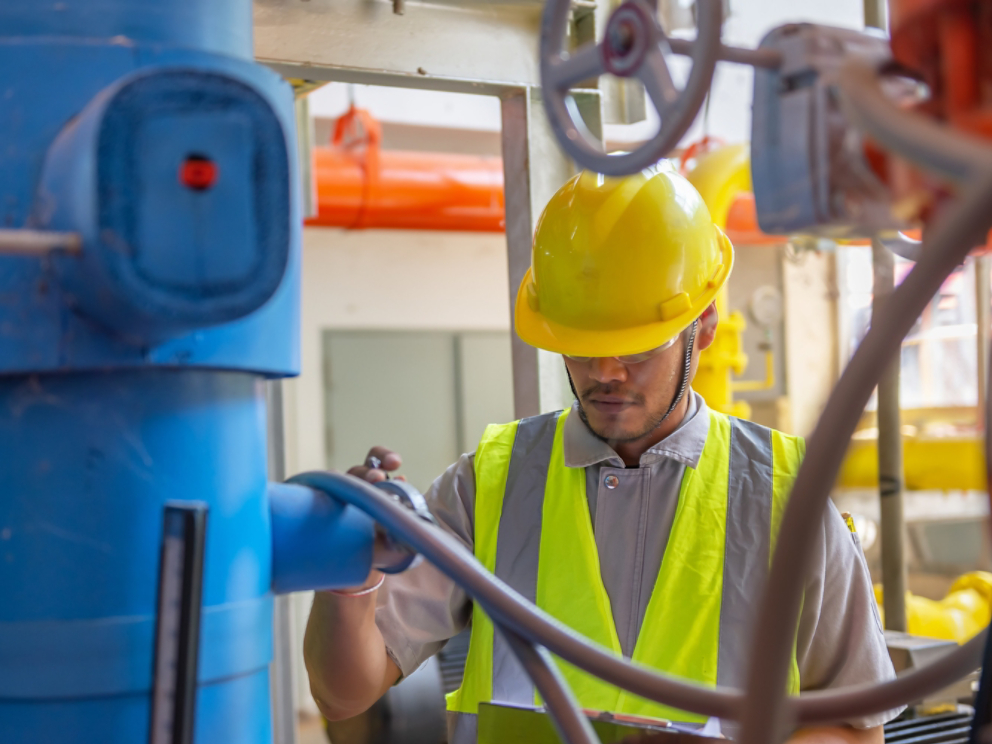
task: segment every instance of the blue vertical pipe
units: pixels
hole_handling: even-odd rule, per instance
[[[261,380],[244,372],[150,370],[0,379],[0,441],[5,443],[0,473],[5,496],[0,503],[0,742],[141,742],[147,737],[162,509],[169,500],[201,500],[211,509],[206,545],[196,741],[270,742],[267,668],[271,657],[271,542],[266,490],[265,408]],[[203,737],[205,731],[226,732],[223,739]]]
[[[0,228],[69,230],[81,234],[86,261],[109,253],[114,269],[98,276],[103,285],[77,281],[75,257],[0,255],[0,744],[134,744],[148,740],[162,510],[165,502],[189,500],[208,504],[195,737],[197,744],[268,744],[272,739],[268,668],[272,654],[272,519],[267,493],[264,378],[298,373],[299,214],[293,157],[292,95],[286,83],[251,62],[251,0],[4,0],[0,8]],[[251,282],[251,239],[280,219],[291,247],[277,288],[238,318],[190,324],[200,302],[205,320],[230,291],[225,282]],[[243,207],[211,211],[209,197],[181,191],[164,141],[182,157],[187,134],[190,154],[219,157],[221,179],[240,172],[266,184],[282,178],[284,196],[263,200],[239,190],[248,176],[222,182],[225,195]],[[355,554],[335,579],[349,583],[367,572],[371,524],[350,516],[359,538],[329,528]],[[85,129],[103,127],[101,108],[131,79],[139,82],[120,95],[115,136],[86,140]],[[138,175],[132,180],[106,181],[109,151],[128,138],[132,114],[136,147],[110,163]],[[247,235],[190,248],[193,228],[205,235]],[[213,102],[196,110],[198,80],[213,87]],[[156,300],[146,307],[133,291],[143,281]],[[136,312],[89,312],[107,302]],[[231,131],[243,139],[207,138],[210,131]],[[173,107],[164,120],[154,120],[159,103]],[[146,93],[158,84],[163,92],[161,102]],[[133,272],[126,287],[118,266]],[[174,306],[185,313],[182,324],[170,312]]]

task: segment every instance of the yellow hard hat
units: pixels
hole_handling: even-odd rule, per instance
[[[516,300],[515,327],[520,338],[532,346],[567,355],[604,357],[637,354],[661,346],[686,328],[706,310],[728,278],[733,264],[733,245],[712,221],[707,207],[694,187],[666,163],[651,170],[619,179],[586,172],[571,178],[551,199],[540,218],[533,243],[532,264],[521,283]]]

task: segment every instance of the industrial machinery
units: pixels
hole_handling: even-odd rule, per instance
[[[268,742],[273,592],[359,584],[372,566],[402,571],[416,551],[462,585],[494,621],[539,692],[564,742],[591,744],[597,735],[562,681],[551,653],[640,696],[708,716],[740,721],[742,742],[760,744],[781,740],[791,727],[892,708],[965,676],[980,664],[984,633],[934,663],[871,689],[835,690],[785,699],[786,660],[798,611],[806,548],[860,410],[919,309],[992,222],[992,147],[947,126],[980,133],[986,88],[949,89],[955,106],[900,111],[883,93],[878,79],[885,43],[805,25],[776,30],[758,51],[720,45],[721,0],[699,0],[697,41],[668,39],[642,0],[627,0],[612,13],[603,45],[564,55],[568,1],[547,3],[541,55],[547,111],[565,149],[584,166],[612,175],[637,170],[665,155],[695,118],[718,58],[754,64],[769,81],[762,142],[777,146],[783,116],[816,114],[825,94],[831,130],[787,151],[827,160],[787,176],[808,227],[899,225],[902,183],[877,193],[860,160],[869,151],[859,136],[836,141],[836,132],[862,131],[881,147],[954,184],[954,198],[932,188],[918,213],[928,220],[918,266],[895,293],[838,385],[810,447],[784,520],[757,628],[747,691],[708,689],[629,662],[581,638],[492,578],[454,537],[433,525],[421,496],[396,480],[377,487],[337,473],[307,473],[278,486],[266,483],[263,380],[295,372],[299,215],[288,85],[251,62],[250,4],[244,1],[66,0],[50,7],[28,0],[9,0],[0,7],[0,65],[5,115],[1,120],[0,343],[0,430],[6,449],[0,470],[0,742]],[[895,45],[898,62],[928,80],[932,103],[945,99],[943,58],[962,38],[974,41],[964,65],[983,79],[990,47],[967,29],[988,29],[988,3],[902,1],[896,31],[914,28],[907,46]],[[567,91],[572,84],[603,72],[641,78],[662,116],[661,130],[649,143],[621,157],[598,152]],[[781,212],[770,159],[775,148],[752,152],[759,222]],[[694,65],[682,92],[674,85],[664,58],[668,53],[690,53]],[[975,726],[989,723],[989,680],[984,678]],[[955,31],[932,40],[925,31],[946,26]]]
[[[361,581],[372,559],[374,528],[369,517],[301,488],[267,485],[265,380],[296,373],[298,366],[300,208],[291,91],[278,75],[252,62],[251,4],[242,0],[148,2],[144,0],[68,1],[52,5],[13,0],[0,6],[0,142],[0,306],[0,482],[0,742],[271,742],[269,668],[272,657],[273,592]]]

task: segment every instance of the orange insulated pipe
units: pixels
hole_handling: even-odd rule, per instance
[[[313,162],[317,191],[318,215],[306,221],[308,225],[354,228],[386,228],[498,232],[505,231],[502,158],[419,152],[381,151],[381,125],[366,111],[352,107],[336,124],[331,146],[314,148]]]

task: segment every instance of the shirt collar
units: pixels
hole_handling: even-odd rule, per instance
[[[707,436],[709,427],[708,407],[700,394],[690,390],[689,403],[685,416],[676,430],[644,452],[640,459],[639,467],[650,466],[664,459],[672,459],[692,468],[697,468]],[[566,467],[586,467],[599,463],[608,463],[616,467],[624,467],[623,461],[609,445],[594,435],[579,415],[577,402],[572,405],[571,414],[564,423],[563,438],[563,453]]]

